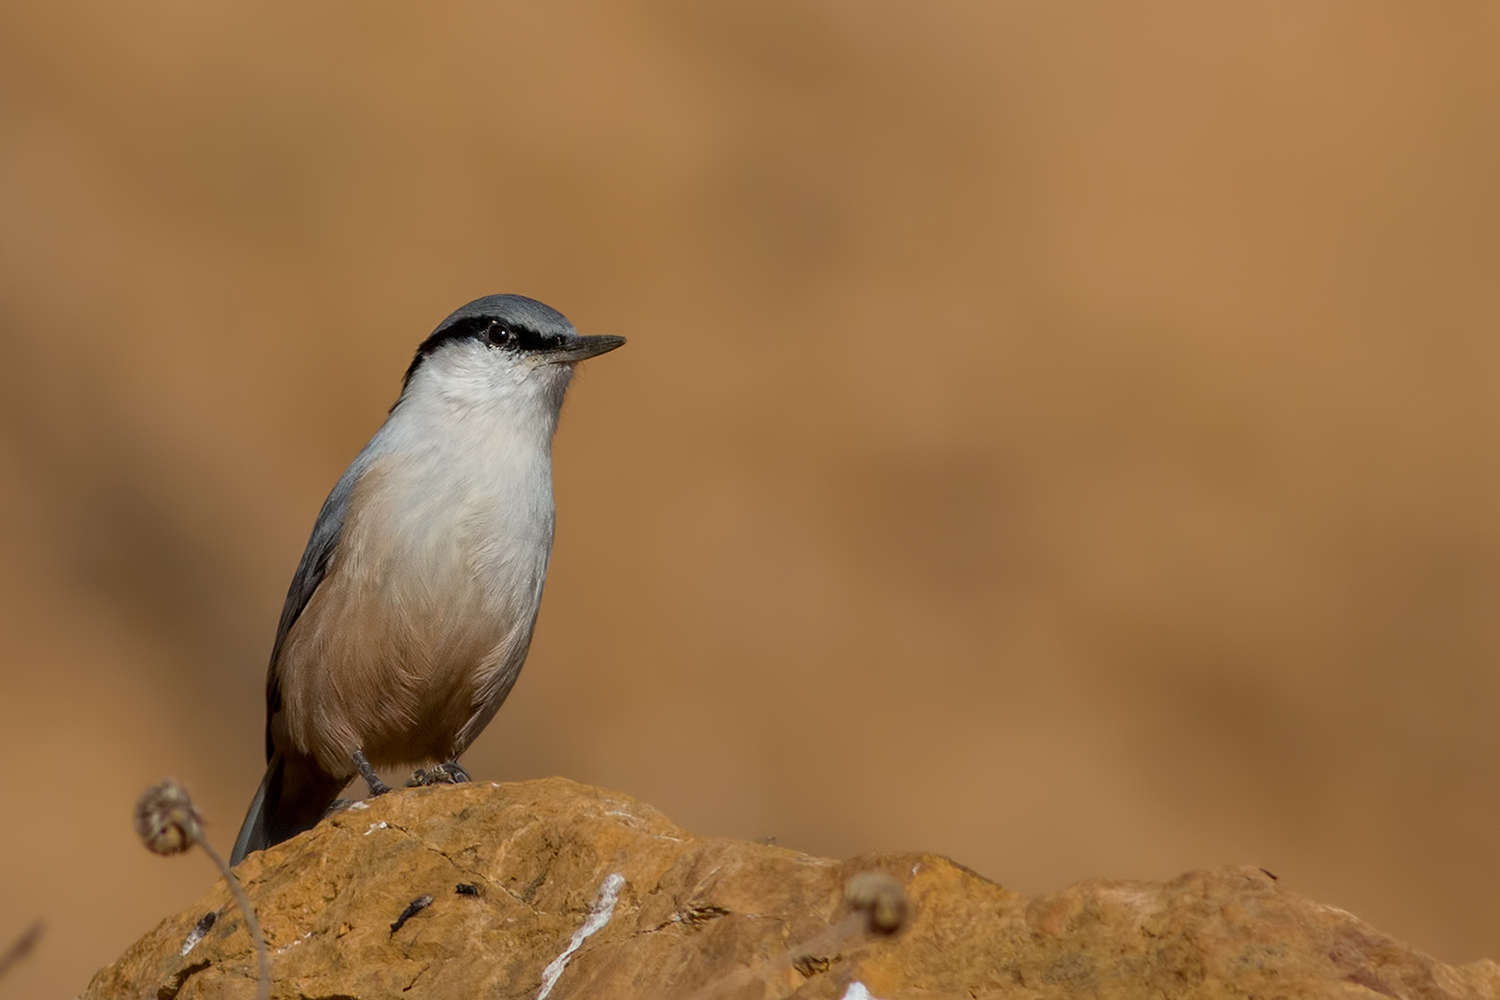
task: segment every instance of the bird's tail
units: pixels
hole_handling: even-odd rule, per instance
[[[236,865],[250,853],[273,846],[315,826],[348,781],[328,774],[313,758],[296,754],[288,756],[279,750],[272,755],[261,783],[251,803],[231,853],[230,865]]]

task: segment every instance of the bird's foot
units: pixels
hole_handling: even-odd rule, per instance
[[[440,784],[455,784],[469,782],[470,776],[456,760],[437,765],[430,769],[417,769],[407,782],[407,787],[421,787]]]
[[[390,792],[391,788],[382,781],[376,773],[361,749],[355,749],[352,755],[353,762],[358,772],[367,784],[370,798],[376,797]]]

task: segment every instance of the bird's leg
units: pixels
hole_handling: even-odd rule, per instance
[[[470,781],[470,777],[463,767],[455,759],[426,770],[418,768],[407,782],[407,787],[420,787],[438,784],[456,784]]]
[[[385,794],[392,790],[378,776],[361,749],[356,748],[353,752],[352,757],[353,762],[360,775],[367,782],[370,798]]]

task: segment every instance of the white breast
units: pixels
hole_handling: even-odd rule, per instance
[[[550,445],[562,393],[507,392],[491,383],[492,371],[436,368],[425,382],[420,370],[404,398],[362,454],[363,472],[351,493],[347,518],[328,574],[288,636],[280,662],[289,734],[303,751],[315,754],[332,773],[344,773],[352,750],[360,746],[377,767],[456,758],[480,732],[507,695],[526,655],[545,580],[554,528]]]

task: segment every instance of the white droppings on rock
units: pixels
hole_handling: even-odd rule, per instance
[[[877,1000],[861,982],[855,981],[849,985],[844,994],[842,995],[841,1000]]]
[[[313,931],[309,931],[300,937],[277,949],[275,953],[278,955],[283,954],[292,948],[304,942],[312,936]]]
[[[601,930],[610,920],[617,902],[619,892],[625,881],[620,873],[612,873],[603,882],[599,895],[586,921],[573,935],[568,946],[544,970],[541,984],[536,1000],[545,1000],[575,953],[589,937]]]
[[[376,830],[379,829],[385,829],[389,827],[386,821],[381,821],[376,823],[371,824],[369,828],[364,835],[368,836]]]

